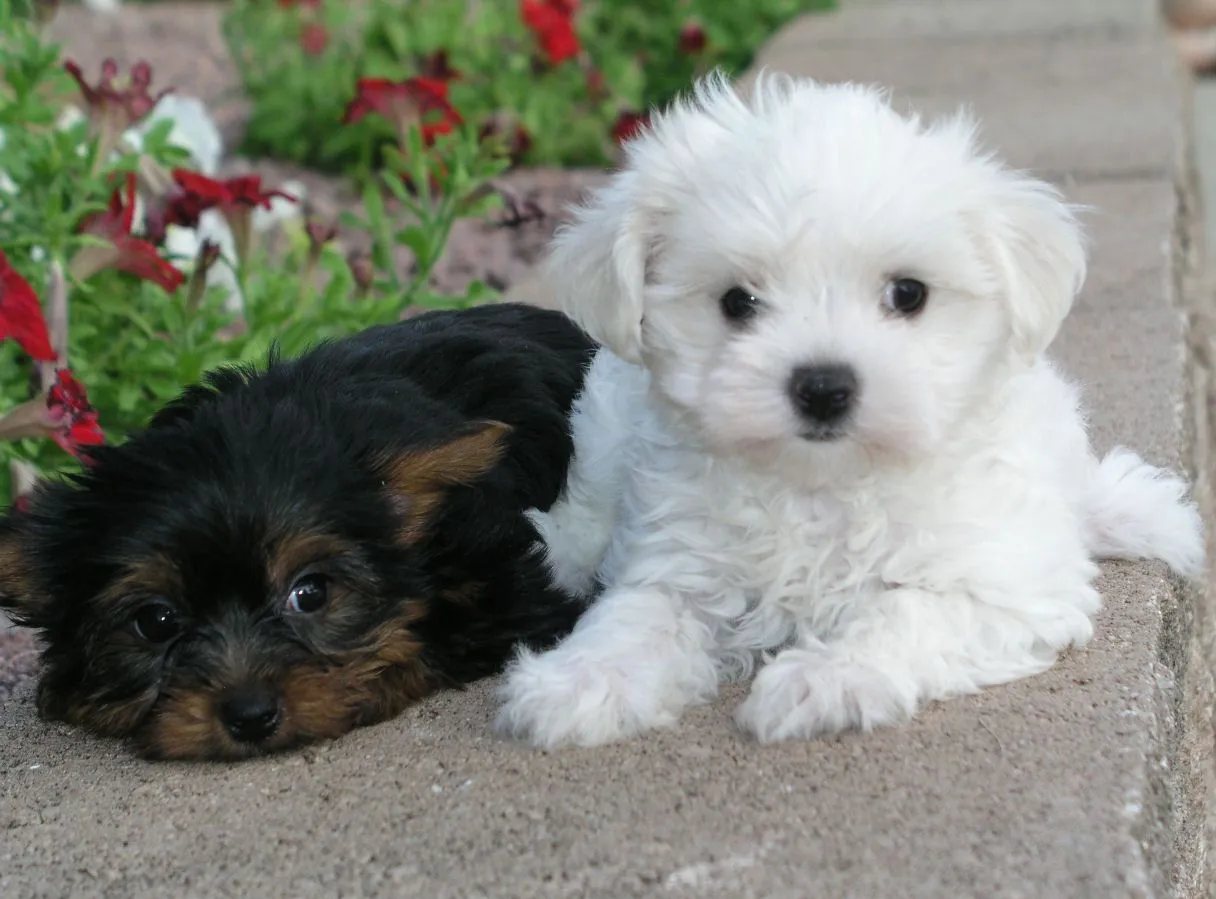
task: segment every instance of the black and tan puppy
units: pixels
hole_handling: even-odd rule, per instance
[[[295,361],[272,361],[265,371],[221,370],[159,413],[147,429],[120,446],[95,448],[83,475],[39,487],[26,510],[0,519],[0,604],[22,624],[41,630],[45,643],[37,703],[44,717],[76,724],[98,734],[129,738],[142,754],[162,758],[236,758],[274,751],[386,719],[438,687],[463,684],[499,671],[518,643],[547,646],[571,628],[581,608],[551,586],[526,509],[547,509],[561,493],[572,448],[568,416],[595,347],[562,314],[511,304],[458,312],[435,312],[318,347]]]

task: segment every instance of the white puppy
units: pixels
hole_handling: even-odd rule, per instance
[[[598,577],[605,589],[567,640],[546,654],[523,653],[508,674],[499,726],[540,746],[597,744],[675,722],[688,704],[712,697],[721,678],[746,676],[767,655],[736,720],[762,741],[886,725],[909,717],[919,704],[1043,672],[1067,646],[1088,641],[1099,602],[1094,557],[1154,557],[1191,576],[1202,567],[1201,521],[1181,480],[1118,448],[1099,462],[1089,447],[1076,391],[1044,358],[1085,276],[1085,249],[1073,211],[1049,185],[1008,169],[975,147],[972,123],[960,116],[931,126],[895,113],[878,90],[763,75],[745,100],[720,78],[708,79],[628,147],[626,165],[557,239],[551,269],[566,310],[612,351],[598,355],[574,418],[577,459],[563,501],[536,520],[548,542],[554,576],[569,588],[589,592]]]

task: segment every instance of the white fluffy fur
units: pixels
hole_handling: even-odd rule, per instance
[[[887,725],[911,716],[919,704],[1042,672],[1064,648],[1089,640],[1100,598],[1093,586],[1096,555],[1161,558],[1186,576],[1203,566],[1200,518],[1180,479],[1119,448],[1099,462],[1089,447],[1076,391],[1044,357],[1085,277],[1085,249],[1073,211],[1053,189],[976,151],[971,123],[962,116],[931,125],[897,115],[877,90],[763,76],[747,99],[712,77],[628,147],[626,166],[557,239],[551,268],[566,310],[609,348],[598,355],[573,420],[577,456],[565,496],[549,514],[535,514],[559,582],[588,593],[598,576],[605,588],[571,636],[548,653],[521,653],[505,681],[499,726],[540,746],[598,744],[675,722],[687,705],[712,697],[721,678],[747,676],[764,659],[736,720],[762,741]],[[862,385],[846,434],[831,442],[806,440],[785,386],[794,367],[825,362],[852,365]],[[901,317],[883,305],[886,285],[896,277],[914,277],[930,285],[929,304],[918,317]],[[717,300],[732,285],[742,285],[765,305],[744,328],[725,321]]]

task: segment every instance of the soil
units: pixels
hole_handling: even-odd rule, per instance
[[[79,63],[88,77],[95,77],[105,59],[113,57],[124,70],[139,60],[148,60],[154,71],[153,89],[171,86],[180,94],[196,96],[204,102],[216,120],[231,155],[223,166],[226,173],[258,172],[270,187],[292,179],[305,185],[308,210],[327,218],[357,206],[350,185],[343,180],[279,161],[245,159],[236,154],[249,105],[241,94],[239,79],[227,53],[220,29],[221,3],[194,2],[130,3],[112,13],[93,12],[82,6],[63,6],[49,28],[49,36],[63,46],[64,56]],[[456,226],[446,255],[435,272],[432,285],[441,292],[461,292],[471,280],[480,280],[502,291],[520,280],[532,269],[565,210],[587,188],[605,180],[601,170],[520,169],[505,174],[495,185],[521,205],[530,204],[543,213],[539,219],[508,228],[505,213],[490,221],[462,221]],[[36,671],[36,646],[30,634],[19,630],[7,630],[0,616],[0,701]],[[361,249],[357,238],[343,237],[350,249]],[[408,251],[402,250],[401,265],[408,266]]]

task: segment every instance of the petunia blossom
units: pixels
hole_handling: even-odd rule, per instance
[[[53,361],[56,357],[40,302],[35,290],[11,264],[4,253],[0,250],[0,340],[13,339],[29,356],[38,361]]]
[[[97,413],[90,404],[84,385],[67,369],[59,369],[56,382],[47,393],[46,402],[48,417],[53,429],[51,436],[59,446],[72,455],[79,456],[81,447],[105,443],[105,435],[100,425]]]
[[[99,422],[98,414],[89,401],[85,386],[66,367],[55,371],[55,377],[44,394],[9,409],[0,418],[0,440],[15,440],[25,438],[51,438],[68,453],[82,457],[81,448],[103,444],[105,436]]]
[[[323,24],[313,22],[303,26],[299,36],[299,44],[304,53],[311,56],[318,56],[324,53],[329,43],[329,32]]]
[[[65,61],[63,65],[68,74],[76,81],[86,105],[92,130],[98,139],[97,159],[106,159],[118,143],[125,131],[143,120],[172,89],[167,87],[154,95],[150,90],[153,74],[151,66],[145,60],[132,65],[126,85],[122,86],[115,82],[119,75],[119,66],[113,58],[107,58],[102,64],[100,77],[96,83],[91,83],[86,79],[80,66],[72,60]]]
[[[618,143],[624,143],[635,137],[649,125],[649,114],[645,112],[640,112],[629,110],[622,110],[613,125],[611,131],[613,139]]]
[[[114,190],[105,212],[91,216],[82,223],[81,231],[105,241],[103,245],[92,245],[81,248],[68,266],[70,271],[77,280],[86,280],[102,270],[109,268],[130,273],[141,279],[153,282],[169,293],[174,292],[185,280],[181,272],[160,256],[155,245],[132,234],[135,210],[136,177],[134,173],[126,173],[124,187]]]
[[[420,128],[424,143],[429,147],[438,135],[448,133],[463,121],[459,113],[448,101],[448,87],[446,81],[421,77],[413,77],[400,82],[383,79],[363,78],[358,81],[356,95],[348,105],[343,116],[343,123],[354,124],[373,114],[381,115],[396,128],[403,144],[410,129],[416,125]]]
[[[706,48],[707,38],[705,32],[701,25],[694,20],[689,20],[681,29],[678,36],[678,48],[680,53],[691,56],[701,53]]]
[[[197,228],[201,214],[210,209],[219,209],[232,232],[238,255],[243,259],[248,258],[252,239],[252,213],[257,208],[270,209],[275,198],[296,202],[296,197],[281,190],[264,188],[260,176],[248,175],[219,180],[184,169],[176,169],[171,173],[176,186],[162,203],[149,214],[150,231],[161,239],[169,225],[190,228]]]
[[[581,46],[574,28],[573,19],[577,5],[576,0],[520,0],[520,14],[525,24],[534,34],[549,64],[555,66],[580,54]]]

